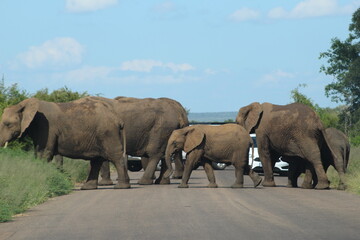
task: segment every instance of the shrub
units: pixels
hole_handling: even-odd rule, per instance
[[[76,174],[76,169],[72,170],[72,173],[66,173],[66,171],[59,171],[54,164],[50,164],[40,159],[34,159],[32,154],[24,152],[7,149],[1,149],[0,154],[0,222],[9,221],[13,215],[23,212],[29,208],[45,201],[50,197],[58,196],[69,193],[73,188],[73,179],[77,179],[80,174]],[[83,163],[83,165],[80,164],[80,172],[86,171],[88,164]],[[76,168],[72,164],[68,164],[70,168]]]
[[[355,193],[360,195],[360,147],[354,147],[352,146],[350,154],[349,164],[348,166],[346,176],[345,174],[346,179],[346,183],[348,187],[347,191]],[[331,183],[330,187],[333,188],[337,188],[338,186],[339,181],[339,177],[337,172],[331,165],[327,171],[327,175]]]

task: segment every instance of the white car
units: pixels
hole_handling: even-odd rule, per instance
[[[259,157],[256,139],[256,135],[254,134],[250,134],[251,138],[252,137],[254,144],[254,161],[252,161],[251,151],[253,151],[250,148],[249,159],[249,164],[254,171],[259,173],[263,173],[262,163],[261,162]],[[286,162],[282,161],[282,157],[280,157],[276,162],[274,167],[273,172],[277,173],[280,175],[287,175],[289,164]]]

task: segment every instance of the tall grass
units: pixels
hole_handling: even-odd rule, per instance
[[[51,164],[39,159],[34,159],[32,154],[14,150],[1,150],[0,155],[0,222],[9,221],[13,215],[23,212],[29,208],[45,201],[51,197],[62,195],[71,192],[76,181],[82,181],[86,175],[88,164],[81,161],[66,160],[62,171],[56,168],[55,164]]]
[[[349,163],[347,171],[346,176],[347,191],[355,193],[360,195],[360,147],[351,147]],[[336,188],[338,187],[339,179],[338,174],[334,168],[330,167],[327,173],[329,179],[331,183],[331,188]]]

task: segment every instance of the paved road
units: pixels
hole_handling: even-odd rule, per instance
[[[200,169],[193,172],[189,189],[177,189],[180,180],[174,180],[171,185],[163,186],[154,185],[148,186],[141,186],[136,184],[141,173],[130,173],[132,189],[124,190],[114,190],[108,187],[90,191],[76,191],[69,195],[55,198],[27,212],[22,216],[16,217],[13,222],[0,224],[0,239],[24,239],[28,240],[35,239],[67,240],[74,239],[128,239],[135,240],[150,239],[180,240],[188,239],[213,240],[224,239],[310,239],[360,239],[360,197],[342,191],[332,190],[313,190],[291,189],[286,188],[286,177],[276,177],[276,181],[279,186],[275,188],[253,188],[250,179],[246,176],[244,189],[232,189],[228,187],[234,182],[234,171],[230,169],[216,172],[217,181],[219,185],[218,189],[206,189],[207,181],[204,171]]]

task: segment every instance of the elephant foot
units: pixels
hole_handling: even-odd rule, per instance
[[[210,183],[208,186],[208,188],[218,188],[218,185],[215,183]]]
[[[187,184],[181,184],[177,187],[180,188],[189,188],[189,185]]]
[[[342,183],[338,183],[340,184],[338,185],[337,190],[346,190],[347,187],[346,184]]]
[[[301,188],[306,189],[313,189],[314,188],[312,184],[307,183],[303,183],[301,186]]]
[[[261,184],[262,180],[261,176],[260,178],[259,176],[258,179],[254,181],[254,188],[255,188]]]
[[[330,189],[329,184],[328,182],[320,183],[320,182],[316,185],[315,189],[320,190],[325,190]]]
[[[114,184],[112,180],[110,179],[101,179],[98,184],[98,185],[102,186],[109,185],[113,185]]]
[[[115,189],[127,189],[131,188],[130,184],[128,183],[119,183],[115,185],[114,188]]]
[[[274,181],[267,181],[265,180],[262,185],[265,187],[276,187],[276,185]]]
[[[293,184],[289,183],[288,183],[286,187],[289,188],[297,188],[299,186],[294,186]]]
[[[149,185],[153,184],[153,180],[151,179],[147,179],[141,178],[138,182],[139,185]]]
[[[231,187],[232,188],[243,188],[243,184],[234,183]]]
[[[160,178],[156,179],[155,184],[162,184],[160,185],[170,184],[170,178],[165,178],[159,179]]]
[[[92,190],[97,189],[97,185],[96,182],[94,182],[90,181],[92,182],[87,182],[82,185],[81,190]]]

